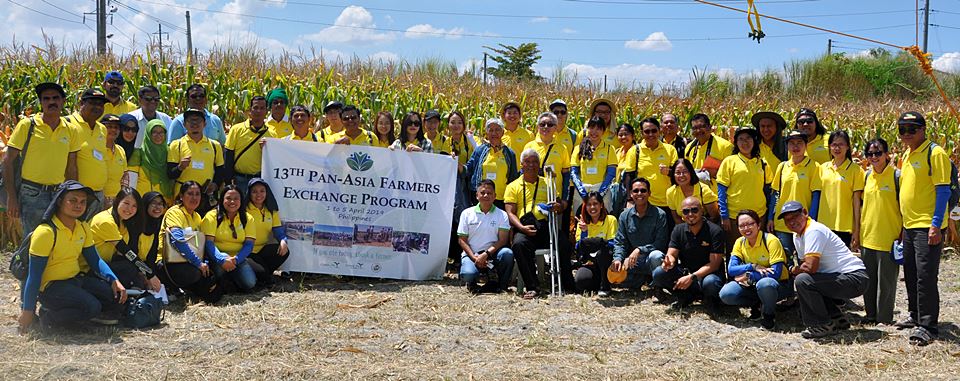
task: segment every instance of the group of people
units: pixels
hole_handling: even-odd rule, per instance
[[[568,106],[561,98],[549,103],[530,129],[522,125],[521,104],[509,102],[474,135],[460,112],[407,112],[397,124],[390,112],[379,112],[365,129],[357,106],[329,101],[317,118],[306,105],[291,106],[282,87],[251,98],[246,121],[226,128],[220,118],[206,108],[207,89],[198,83],[188,87],[185,111],[173,118],[157,109],[162,95],[154,85],[138,89],[139,107],[121,97],[125,78],[116,71],[107,73],[101,88],[83,91],[74,114],[65,115],[65,90],[54,82],[35,86],[40,112],[19,122],[8,143],[3,172],[8,216],[20,218],[25,232],[32,232],[29,275],[23,289],[21,329],[31,325],[39,299],[41,323],[56,325],[109,317],[126,288],[182,290],[212,302],[231,290],[248,290],[270,282],[288,254],[285,233],[270,188],[260,177],[262,151],[267,138],[382,147],[400,151],[450,155],[458,164],[451,256],[459,265],[459,276],[471,290],[506,290],[516,266],[518,291],[527,299],[540,296],[537,253],[556,247],[563,289],[607,296],[613,288],[652,288],[660,298],[674,297],[679,309],[699,300],[714,309],[724,305],[746,306],[765,328],[774,329],[776,305],[798,300],[807,338],[824,336],[849,327],[837,304],[864,294],[865,323],[893,324],[893,307],[899,268],[892,258],[894,241],[902,242],[910,314],[896,325],[913,329],[909,340],[922,345],[936,339],[939,308],[937,276],[951,171],[947,153],[927,139],[924,116],[911,111],[898,118],[899,136],[906,150],[899,163],[892,163],[887,141],[877,138],[863,146],[867,169],[852,160],[850,136],[840,128],[828,134],[812,109],[799,109],[791,129],[778,113],[760,111],[728,140],[711,125],[708,115],[695,114],[689,122],[691,137],[682,136],[677,115],[643,118],[637,126],[617,123],[616,104],[604,98],[591,102],[584,127],[578,131],[567,123]],[[548,223],[551,213],[559,224],[553,246]]]

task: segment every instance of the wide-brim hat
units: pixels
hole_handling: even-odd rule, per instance
[[[767,118],[769,119],[773,119],[777,126],[779,132],[785,129],[787,124],[784,118],[779,114],[775,112],[767,111],[763,111],[754,114],[751,118],[751,123],[754,127],[758,129],[760,128],[759,124],[760,120]]]

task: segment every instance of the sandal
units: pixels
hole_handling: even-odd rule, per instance
[[[536,291],[530,290],[532,291],[528,291],[522,295],[522,298],[526,300],[531,300],[537,298],[539,295],[537,291]]]
[[[909,337],[909,344],[917,346],[925,346],[929,344],[936,339],[934,335],[929,331],[926,328],[918,326],[913,331]]]

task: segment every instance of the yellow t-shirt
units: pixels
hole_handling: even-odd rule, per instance
[[[927,150],[931,148],[931,144],[929,140],[921,144],[916,151],[908,149],[903,155],[904,159],[901,164],[901,193],[900,206],[904,228],[919,228],[928,229],[932,223],[933,212],[935,207],[935,186],[940,185],[949,185],[951,168],[948,154],[939,146],[933,147],[931,152],[930,161],[933,167],[931,171],[927,161]],[[944,218],[941,228],[946,228],[949,218]]]
[[[672,185],[667,191],[667,207],[669,208],[678,214],[680,213],[683,200],[688,197],[678,185]],[[701,207],[709,204],[718,202],[718,196],[708,186],[704,186],[702,182],[699,182],[693,185],[693,191],[690,196],[697,196],[701,201]]]
[[[195,142],[188,134],[181,138],[172,142],[169,147],[168,152],[167,162],[179,164],[181,158],[191,156],[191,163],[184,169],[179,177],[176,181],[179,183],[184,183],[188,181],[195,181],[202,185],[206,182],[213,179],[215,167],[224,165],[223,151],[218,141],[210,141],[205,135],[199,142]]]
[[[576,142],[577,132],[576,132],[569,128],[561,128],[555,133],[554,140],[557,143],[565,146],[568,150],[568,152],[573,152],[577,146]],[[538,130],[535,130],[532,137],[537,139],[538,135]]]
[[[258,223],[247,212],[247,224],[245,225],[241,222],[240,213],[234,216],[232,223],[225,218],[218,226],[217,221],[217,209],[209,211],[202,220],[201,225],[201,232],[208,238],[213,237],[215,245],[219,251],[230,256],[236,256],[241,249],[245,239],[256,240],[254,224]]]
[[[822,190],[822,184],[819,165],[807,156],[798,164],[794,165],[792,160],[784,161],[778,166],[771,184],[772,189],[779,191],[779,198],[774,210],[779,211],[787,201],[798,201],[809,210],[811,206],[812,192]],[[775,219],[775,231],[790,233],[783,219]],[[822,206],[823,196],[820,202]]]
[[[468,161],[475,149],[467,140],[465,136],[462,135],[459,139],[449,138],[446,139],[450,142],[450,153],[456,154],[459,165],[463,166]],[[434,152],[437,152],[436,147],[434,147]]]
[[[354,138],[350,138],[350,145],[365,146],[377,146],[379,141],[376,136],[371,131],[361,130],[359,135]],[[338,140],[346,136],[346,132],[345,130],[338,133],[329,136],[326,142],[333,144]]]
[[[277,210],[272,212],[265,209],[261,209],[257,208],[253,205],[248,205],[247,210],[248,215],[253,221],[252,226],[255,240],[253,253],[257,253],[266,245],[273,241],[272,228],[283,226]],[[248,224],[251,224],[250,219],[248,219]]]
[[[622,147],[616,149],[616,153],[618,162],[617,169],[616,181],[618,182],[622,181],[622,177],[627,167],[627,163],[626,159],[629,154],[629,152],[633,150],[633,147],[628,147],[625,149]]]
[[[81,147],[77,155],[78,181],[96,191],[103,191],[107,181],[106,137],[106,127],[98,122],[92,127],[83,120],[79,113],[74,113],[68,119],[81,142]]]
[[[117,251],[115,245],[117,240],[130,244],[130,237],[126,227],[122,223],[118,225],[114,220],[112,214],[113,208],[109,208],[98,213],[91,219],[90,226],[93,241],[99,255],[104,261],[109,263]],[[145,259],[146,253],[138,253],[141,259]],[[82,267],[87,263],[81,259]]]
[[[505,193],[508,179],[508,169],[503,150],[495,151],[491,148],[480,167],[481,171],[481,179],[489,179],[495,183],[496,195],[496,200],[504,200]]]
[[[44,222],[38,226],[31,237],[29,253],[34,256],[43,257],[48,257],[48,261],[42,276],[40,290],[44,290],[51,281],[70,279],[79,274],[82,249],[95,245],[87,223],[79,220],[76,221],[73,230],[68,229],[55,215],[52,220],[57,230],[56,240],[54,244],[54,234],[52,228]]]
[[[598,221],[587,225],[587,238],[601,237],[605,240],[613,240],[616,235],[618,227],[618,222],[617,217],[610,215],[606,215],[604,220],[602,222]],[[582,231],[578,225],[576,232],[576,238],[579,242],[582,238]]]
[[[526,144],[523,150],[529,149],[533,149],[538,152],[540,158],[541,168],[544,173],[546,173],[547,168],[553,168],[554,172],[554,181],[555,189],[562,195],[562,173],[570,168],[570,154],[563,145],[553,143],[547,144],[538,138]]]
[[[294,132],[284,137],[283,139],[288,140],[302,141],[323,142],[326,140],[319,137],[318,134],[308,131],[307,134],[302,137],[297,136]]]
[[[821,164],[832,161],[832,156],[830,152],[826,135],[818,135],[811,141],[806,144],[806,155],[820,165]]]
[[[767,146],[765,143],[761,142],[760,147],[760,157],[764,159],[771,168],[777,168],[781,161],[774,153],[771,147]]]
[[[546,181],[544,177],[539,177],[536,184],[525,182],[522,175],[508,185],[505,192],[504,199],[505,204],[516,204],[516,209],[517,217],[521,217],[527,213],[533,211],[535,216],[539,219],[547,218],[544,214],[540,213],[539,208],[534,207],[539,203],[546,203],[548,197]]]
[[[247,121],[234,125],[229,130],[224,146],[225,149],[232,150],[234,155],[234,168],[237,173],[247,175],[260,174],[262,161],[262,148],[258,141],[264,138],[273,138],[278,137],[263,125],[260,130],[254,130],[248,119]],[[261,132],[264,132],[260,139],[257,139]],[[242,155],[238,157],[245,148],[246,150]]]
[[[450,154],[452,150],[451,144],[452,142],[450,138],[442,134],[438,134],[431,139],[428,135],[427,138],[430,139],[433,145],[433,153],[438,154]]]
[[[65,171],[69,153],[79,151],[82,143],[74,128],[61,116],[59,124],[55,130],[43,122],[42,114],[38,114],[32,117],[35,122],[34,133],[29,143],[22,165],[22,178],[29,181],[43,185],[54,185],[62,183],[65,179]],[[18,123],[6,145],[22,151],[31,125],[31,118],[25,118]]]
[[[860,233],[862,246],[869,249],[886,252],[891,249],[893,241],[899,237],[902,227],[902,221],[897,193],[897,187],[894,176],[896,168],[891,165],[887,165],[882,173],[871,171],[866,177],[863,196],[863,207],[861,211],[861,226]]]
[[[185,208],[181,205],[175,205],[167,210],[164,215],[161,225],[160,238],[158,245],[158,261],[162,259],[166,243],[169,239],[167,232],[172,228],[178,228],[182,229],[191,228],[194,232],[201,233],[202,220],[199,214],[195,211],[189,214]]]
[[[789,278],[789,273],[786,268],[786,258],[781,244],[778,238],[773,234],[758,232],[767,244],[758,239],[755,245],[750,245],[745,236],[737,239],[733,247],[731,255],[739,258],[741,262],[763,266],[768,268],[777,263],[783,263],[784,265],[779,280],[785,280]]]
[[[137,109],[138,107],[137,105],[129,101],[123,100],[121,99],[120,103],[117,106],[108,101],[104,105],[104,111],[102,115],[112,114],[118,116],[129,113]]]
[[[626,172],[637,171],[637,177],[646,178],[650,183],[650,196],[648,201],[653,205],[658,206],[667,206],[666,190],[672,185],[669,176],[661,173],[660,168],[661,164],[669,167],[677,161],[678,157],[675,146],[659,143],[655,149],[648,148],[645,142],[641,142],[633,147],[636,147],[628,152],[626,160]]]
[[[385,148],[389,148],[389,147],[392,143],[392,141],[387,141],[385,137],[384,140],[381,140],[378,136],[377,138],[377,142],[375,146],[378,147]]]
[[[684,154],[687,159],[691,161],[695,169],[702,169],[708,155],[713,158],[722,163],[722,161],[733,154],[733,144],[727,140],[713,133],[707,143],[699,146],[698,140],[694,139],[686,146]],[[712,179],[714,180],[710,185],[712,190],[716,191],[716,179]]]
[[[502,138],[503,144],[509,147],[515,154],[516,162],[520,167],[520,158],[523,150],[526,145],[534,139],[528,130],[519,125],[514,131],[510,131],[504,128],[504,134]]]
[[[822,185],[818,216],[817,220],[832,230],[843,232],[852,232],[853,224],[853,193],[864,189],[864,172],[859,166],[849,160],[845,160],[838,168],[834,169],[832,161],[820,164],[820,174]]]
[[[599,146],[594,149],[591,160],[580,159],[580,146],[575,147],[571,159],[571,166],[580,167],[579,174],[580,178],[583,183],[592,185],[601,184],[604,180],[607,168],[612,166],[614,171],[618,163],[616,155],[616,150],[611,146],[601,141]]]
[[[771,183],[773,169],[763,163],[759,157],[748,159],[741,153],[724,159],[718,172],[717,183],[727,187],[727,209],[730,217],[734,217],[742,210],[754,210],[759,216],[764,216],[767,210],[765,196],[763,192],[764,185]]]
[[[138,239],[138,255],[142,260],[146,262],[147,258],[146,258],[152,246],[154,235],[152,234],[148,235],[144,234],[141,234]],[[156,259],[158,263],[162,258],[162,254],[158,251]],[[158,246],[159,248],[159,241]]]
[[[123,175],[127,168],[127,160],[125,152],[123,148],[115,144],[112,150],[108,148],[105,153],[105,157],[107,164],[107,181],[103,189],[104,193],[107,197],[113,197],[121,190],[121,180]]]
[[[290,122],[282,120],[278,121],[273,119],[272,116],[268,116],[265,123],[270,131],[271,134],[275,137],[284,137],[290,135],[294,132],[294,128]]]

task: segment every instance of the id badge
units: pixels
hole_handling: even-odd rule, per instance
[[[197,170],[201,170],[205,169],[205,163],[202,161],[193,160],[192,162],[191,160],[191,166],[192,168]]]

